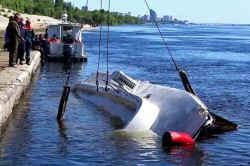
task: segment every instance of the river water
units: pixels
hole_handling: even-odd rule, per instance
[[[70,94],[64,120],[59,124],[56,120],[58,105],[69,67],[58,63],[46,63],[38,70],[31,87],[24,96],[6,124],[2,127],[0,147],[0,165],[250,165],[250,132],[249,128],[250,106],[250,26],[224,26],[192,25],[188,26],[176,25],[166,25],[160,27],[178,66],[186,71],[190,81],[198,95],[213,112],[238,124],[238,130],[217,135],[197,143],[194,148],[182,148],[178,147],[165,150],[161,148],[161,138],[150,131],[130,133],[120,130],[124,124],[118,119],[91,103],[80,98],[73,93]],[[109,51],[109,71],[120,70],[134,78],[151,81],[161,84],[183,89],[180,79],[160,37],[155,27],[150,25],[142,25],[138,26],[116,26],[110,28]],[[70,81],[71,85],[84,80],[93,72],[97,70],[99,31],[83,32],[84,41],[89,58],[87,64],[74,64]],[[106,71],[106,32],[102,32],[100,71]]]

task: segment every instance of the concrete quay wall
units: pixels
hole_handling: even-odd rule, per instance
[[[39,66],[40,62],[40,52],[34,51],[31,54],[31,61],[30,65],[19,65],[16,67],[8,67],[8,56],[6,55],[1,55],[5,53],[0,53],[1,54],[0,63],[1,70],[0,71],[0,127],[5,123],[9,116],[12,112],[13,108],[19,103],[19,100],[22,95],[26,90],[30,83],[30,82]]]

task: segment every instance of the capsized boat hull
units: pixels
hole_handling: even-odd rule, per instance
[[[74,92],[85,99],[90,101],[97,105],[102,106],[112,114],[119,117],[126,124],[122,129],[135,131],[150,130],[161,136],[167,131],[172,131],[181,132],[189,134],[194,138],[204,126],[212,125],[213,120],[206,106],[195,96],[185,91],[155,84],[145,81],[134,80],[119,71],[115,71],[112,75],[108,75],[108,86],[106,86],[107,74],[105,73],[98,73],[98,90],[97,92],[96,78],[96,74],[92,74],[89,78],[82,83],[76,84],[73,88]]]

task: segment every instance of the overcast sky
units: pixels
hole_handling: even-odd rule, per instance
[[[146,0],[151,8],[156,11],[158,17],[162,17],[164,15],[171,15],[175,18],[183,20],[187,20],[191,22],[200,23],[235,23],[250,24],[250,0]],[[131,12],[135,16],[149,14],[146,6],[144,0],[111,0],[111,11],[124,12],[124,13]],[[89,10],[100,9],[100,4],[101,0],[89,0]],[[87,0],[63,0],[66,2],[70,2],[76,6],[80,8],[86,4]],[[103,0],[103,6],[107,9],[108,0]]]

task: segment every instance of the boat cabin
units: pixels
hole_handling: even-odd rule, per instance
[[[51,39],[54,34],[59,41],[59,42],[72,44],[73,43],[81,43],[82,39],[81,34],[81,27],[80,25],[76,25],[61,23],[62,24],[54,25],[50,25],[48,28],[48,33],[47,31],[48,37],[48,39]]]
[[[69,60],[71,56],[72,57],[78,61],[82,61],[86,62],[87,61],[87,57],[85,53],[85,47],[82,41],[81,30],[81,25],[79,24],[74,24],[67,21],[67,15],[65,12],[62,16],[62,23],[50,25],[47,28],[46,33],[48,44],[48,52],[47,58],[52,60],[53,61],[52,59],[56,60],[60,59]]]

